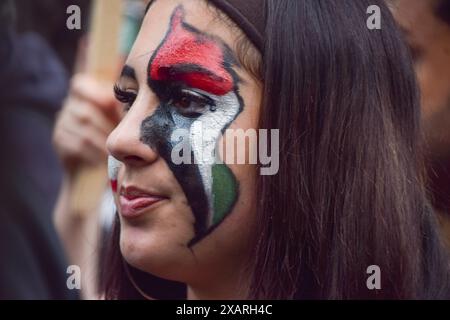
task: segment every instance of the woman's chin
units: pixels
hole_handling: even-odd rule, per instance
[[[140,270],[165,279],[176,281],[185,282],[188,272],[194,268],[195,261],[191,251],[187,245],[190,240],[172,239],[167,239],[167,237],[158,237],[157,234],[152,234],[149,232],[142,234],[138,231],[134,230],[128,230],[128,228],[123,228],[121,232],[120,243],[120,247],[122,255],[128,264]]]

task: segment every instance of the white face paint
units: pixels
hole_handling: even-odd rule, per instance
[[[222,133],[226,128],[236,117],[240,110],[240,104],[236,94],[234,91],[222,96],[217,96],[208,94],[216,103],[215,111],[209,111],[195,120],[190,129],[190,139],[195,159],[198,166],[199,170],[208,200],[209,206],[209,222],[211,225],[214,212],[212,187],[213,183],[212,171],[212,167],[216,162],[215,150],[219,139]]]
[[[108,174],[113,192],[117,192],[117,180],[120,167],[122,163],[113,157],[114,156],[109,155],[108,158]]]

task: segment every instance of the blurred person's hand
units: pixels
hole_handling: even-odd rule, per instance
[[[94,166],[106,162],[107,155],[106,144],[107,137],[120,120],[120,111],[113,94],[112,86],[101,84],[90,76],[82,74],[73,76],[70,92],[60,113],[56,122],[53,137],[53,142],[67,175],[71,176],[83,165],[90,165]]]
[[[97,272],[97,257],[99,233],[99,210],[82,216],[75,214],[73,205],[74,187],[76,183],[76,178],[81,169],[87,166],[96,166],[102,163],[106,165],[107,158],[106,141],[108,135],[119,122],[121,115],[120,108],[114,97],[112,84],[106,85],[85,74],[73,75],[69,94],[57,119],[53,135],[53,143],[63,165],[65,173],[59,197],[54,213],[54,222],[71,263],[78,265],[83,269],[82,282],[82,296],[87,299],[98,299],[97,282],[96,278]]]

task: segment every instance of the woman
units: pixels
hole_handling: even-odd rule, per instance
[[[108,138],[111,181],[118,211],[106,277],[105,297],[113,299],[153,297],[160,298],[218,299],[231,298],[283,299],[302,298],[346,299],[351,298],[449,298],[449,263],[441,246],[432,213],[428,207],[421,171],[418,97],[410,58],[384,1],[258,0],[245,1],[157,0],[151,3],[139,34],[115,89],[116,98],[124,104],[124,117]],[[279,129],[280,165],[277,175],[260,175],[259,166],[200,161],[199,141],[210,147],[227,140],[225,129],[253,129]],[[183,129],[190,140],[188,158],[198,161],[191,164],[175,163],[173,155],[178,146],[174,133]],[[368,30],[366,8],[375,4],[381,8],[382,30]],[[367,287],[368,266],[377,265],[381,272],[381,288],[372,291]],[[211,134],[207,139],[198,131],[200,127],[210,129]]]

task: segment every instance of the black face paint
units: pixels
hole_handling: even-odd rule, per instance
[[[208,204],[206,196],[199,171],[197,166],[190,164],[182,164],[176,165],[171,160],[171,153],[173,146],[171,143],[171,136],[176,127],[167,105],[160,105],[153,115],[144,120],[141,126],[141,141],[148,145],[153,149],[158,151],[162,158],[165,159],[181,186],[195,216],[195,226],[196,234],[200,234],[206,230],[206,218],[208,214]],[[190,158],[194,158],[193,153]]]

